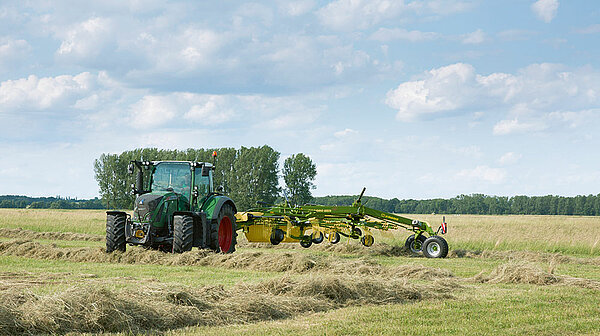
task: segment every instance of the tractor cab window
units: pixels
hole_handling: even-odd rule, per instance
[[[157,165],[153,173],[151,189],[153,192],[170,191],[189,197],[190,193],[191,179],[191,173],[189,164],[185,163],[167,162],[162,162]]]
[[[198,193],[200,197],[206,196],[209,192],[213,191],[212,174],[212,170],[208,170],[208,176],[202,176],[202,168],[196,168],[195,171],[195,184],[198,188]]]

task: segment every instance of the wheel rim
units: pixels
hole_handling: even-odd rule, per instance
[[[228,216],[224,216],[221,220],[218,233],[219,246],[222,252],[228,252],[231,244],[232,238],[232,228],[231,221]]]
[[[440,254],[441,253],[441,249],[439,244],[436,242],[430,242],[427,247],[427,250],[428,254],[432,256],[436,256]]]
[[[418,249],[417,247],[417,243],[416,241],[412,241],[414,242],[410,243],[410,249],[412,252],[413,253],[420,253],[423,248],[423,244],[419,244],[421,245],[421,248]]]

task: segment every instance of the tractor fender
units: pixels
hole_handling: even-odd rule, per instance
[[[105,214],[110,215],[127,215],[127,213],[123,211],[111,210],[105,212],[107,213]]]
[[[237,211],[236,207],[232,199],[229,198],[225,196],[217,196],[217,200],[210,217],[212,220],[216,220],[218,217],[222,207],[226,204],[230,205],[233,209],[234,213],[238,212]]]

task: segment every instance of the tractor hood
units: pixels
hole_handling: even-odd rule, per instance
[[[145,222],[150,220],[149,216],[157,207],[161,202],[165,195],[148,193],[149,194],[144,194],[137,197],[135,202],[133,219],[137,221],[143,221]]]

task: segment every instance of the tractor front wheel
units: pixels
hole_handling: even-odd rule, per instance
[[[107,214],[106,231],[106,252],[111,253],[118,250],[119,251],[125,252],[126,248],[125,230],[126,216],[124,213],[113,213]]]
[[[422,252],[423,245],[426,239],[427,239],[424,235],[419,235],[417,241],[415,241],[415,236],[414,234],[410,236],[409,236],[406,241],[405,243],[405,247],[413,253],[418,254]]]
[[[235,251],[237,232],[236,221],[233,209],[230,204],[224,204],[220,211],[216,222],[211,225],[211,231],[210,242],[211,248],[217,252],[227,253],[231,253]]]
[[[182,253],[187,251],[191,251],[193,244],[193,232],[194,224],[192,216],[184,215],[175,215],[173,222],[173,240],[172,253]]]
[[[427,238],[423,244],[423,253],[425,257],[430,258],[444,258],[447,256],[449,248],[447,243],[445,239],[439,236],[432,236]]]

